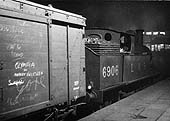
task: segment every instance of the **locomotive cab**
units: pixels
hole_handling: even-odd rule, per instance
[[[148,55],[146,54],[151,54],[150,49],[143,45],[143,30],[139,30],[133,31],[134,30],[129,30],[124,33],[121,33],[120,36],[120,52],[122,53],[137,54],[143,54]]]
[[[123,82],[130,83],[134,82],[138,82],[139,80],[143,80],[147,78],[150,78],[153,74],[153,70],[151,64],[152,66],[152,56],[150,51],[147,47],[143,45],[143,30],[139,30],[133,31],[130,30],[126,32],[128,40],[127,45],[129,44],[132,45],[128,47],[130,48],[129,54],[124,54],[124,53],[128,53],[126,52],[127,51],[123,52],[123,71]]]

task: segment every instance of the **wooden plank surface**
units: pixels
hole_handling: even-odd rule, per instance
[[[82,121],[170,121],[170,93],[169,95],[170,89],[170,78],[159,82],[137,93],[119,101],[120,102],[115,103],[100,110],[82,119],[79,120]]]
[[[30,112],[31,111],[38,110],[40,104],[45,103],[49,100],[48,63],[48,42],[47,25],[43,23],[39,23],[34,21],[30,21],[25,19],[20,19],[9,17],[1,16],[0,19],[0,77],[0,101],[0,119],[4,120],[5,118],[9,118]],[[34,110],[31,106],[36,105],[38,106]],[[13,116],[8,114],[13,112]],[[29,106],[30,106],[30,110],[27,110]],[[16,113],[17,111],[21,111],[20,113]],[[23,108],[25,110],[22,112]],[[3,115],[4,119],[2,117]]]

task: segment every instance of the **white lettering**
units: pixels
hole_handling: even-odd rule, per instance
[[[16,77],[25,76],[27,74],[25,73],[14,73],[15,78]]]
[[[79,83],[79,81],[74,81],[74,86],[77,86]]]
[[[74,87],[73,90],[77,90],[81,87]]]
[[[119,71],[119,66],[117,65],[113,66],[109,66],[105,67],[104,65],[102,72],[103,74],[103,78],[110,77],[110,76],[114,76],[115,74],[118,75]]]
[[[22,28],[18,26],[14,26],[8,25],[0,24],[0,31],[4,32],[13,33],[23,34],[24,32]]]
[[[115,67],[113,65],[111,68],[111,75],[114,76],[115,71]]]
[[[110,69],[111,70],[109,65],[108,67],[107,65],[107,77],[110,77],[110,71],[111,73]]]
[[[39,71],[35,72],[27,72],[26,76],[39,76],[43,75],[43,72]]]
[[[103,76],[105,79],[106,75],[106,67],[103,67]]]
[[[23,73],[25,72],[21,73],[14,73],[14,75],[15,77],[26,76],[28,77],[39,76],[43,75],[43,72],[39,71],[35,72],[27,72]],[[75,86],[76,86],[76,85],[75,84]]]
[[[18,86],[24,84],[24,81],[22,77],[20,80],[18,80],[11,82],[11,80],[8,80],[8,84],[9,82],[8,86],[13,86],[14,85]]]
[[[118,64],[117,66],[116,64],[116,72],[115,72],[117,76],[119,72],[119,71],[118,67],[119,68]]]
[[[13,81],[13,82],[10,80],[8,80],[9,86],[16,85],[16,90],[17,88],[18,94],[13,98],[8,98],[7,102],[9,105],[13,105],[20,104],[18,103],[22,100],[19,99],[22,99],[22,96],[21,96],[24,92],[25,90],[29,91],[34,88],[36,91],[38,87],[38,85],[44,88],[46,88],[46,85],[42,82],[44,82],[44,76],[40,76],[42,77],[37,77],[28,79],[26,78],[22,78],[19,80]],[[19,86],[20,85],[22,86]]]
[[[13,43],[15,44],[8,44],[7,46],[7,50],[15,50],[13,49],[20,50],[21,49],[21,45],[19,44],[17,44]]]
[[[17,57],[21,58],[25,55],[21,52],[22,53],[15,52],[12,51],[11,54],[13,57]]]
[[[35,68],[35,63],[33,62],[16,62],[15,65],[15,69],[19,69],[30,68]]]

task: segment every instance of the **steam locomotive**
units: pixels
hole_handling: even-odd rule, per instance
[[[87,94],[89,94],[91,98],[95,100],[95,102],[104,103],[110,103],[114,101],[113,97],[118,96],[114,99],[119,99],[120,94],[125,94],[134,90],[138,89],[143,84],[147,84],[147,82],[151,82],[152,78],[155,77],[156,72],[154,72],[152,65],[152,56],[150,51],[147,47],[143,45],[143,30],[138,30],[134,31],[130,30],[126,32],[120,32],[113,30],[102,28],[93,28],[86,31],[87,38],[85,46],[86,60],[86,76]]]
[[[149,50],[142,45],[142,31],[136,31],[135,33],[131,31],[125,32],[120,32],[104,29],[93,29],[85,31],[85,18],[79,15],[30,2],[21,0],[0,0],[0,82],[0,120],[20,120],[18,119],[40,120],[63,119],[71,113],[76,113],[80,107],[92,102],[101,103],[112,100],[114,96],[115,89],[124,92],[126,89],[124,85],[129,85],[134,82],[140,82],[142,85],[144,80],[152,78],[156,74],[152,72],[151,63],[151,55]]]

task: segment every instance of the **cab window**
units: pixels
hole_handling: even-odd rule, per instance
[[[131,48],[131,39],[130,35],[125,34],[121,34],[120,37],[120,52],[125,52],[123,53],[130,52]]]

